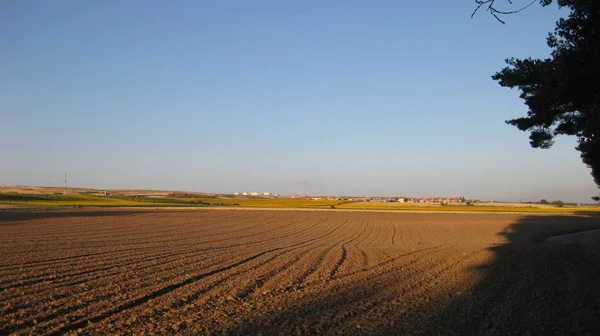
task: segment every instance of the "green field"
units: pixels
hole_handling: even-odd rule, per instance
[[[214,198],[202,197],[200,198],[191,198],[189,199],[207,203],[210,205],[224,205],[246,207],[277,208],[314,208],[329,209],[333,207],[338,207],[350,201],[332,200],[317,200],[295,199],[280,199],[258,198]],[[185,198],[180,198],[177,200],[188,200]]]
[[[322,200],[284,199],[262,199],[240,198],[194,197],[170,197],[158,198],[111,196],[77,195],[43,194],[34,194],[0,193],[0,205],[35,207],[175,207],[204,207],[208,206],[241,207],[280,208],[310,208],[325,209],[338,206],[348,201]]]
[[[474,206],[456,205],[443,206],[435,205],[418,206],[403,204],[360,203],[343,200],[278,199],[258,198],[193,197],[164,197],[158,198],[123,196],[111,196],[44,194],[0,193],[0,205],[6,206],[44,208],[75,207],[239,207],[262,208],[293,208],[326,209],[369,210],[404,211],[438,211],[461,212],[516,212],[539,213],[567,213],[600,212],[600,206],[554,207],[550,208],[528,207],[493,206],[478,205]]]
[[[190,200],[191,201],[184,201],[176,199],[162,198],[121,197],[85,195],[70,195],[48,194],[29,194],[7,193],[2,193],[0,196],[0,204],[5,205],[45,207],[65,207],[88,206],[106,206],[104,207],[119,206],[196,206],[209,205]]]

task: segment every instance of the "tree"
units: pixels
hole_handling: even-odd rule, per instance
[[[540,204],[549,204],[549,203],[546,199],[542,199],[540,202]]]
[[[555,31],[547,36],[547,44],[552,50],[551,57],[544,59],[517,59],[513,58],[506,60],[508,66],[492,76],[502,87],[517,88],[521,91],[520,96],[528,107],[527,116],[505,121],[523,131],[530,131],[530,145],[535,148],[551,148],[555,135],[571,135],[577,137],[578,145],[575,149],[581,153],[582,160],[591,170],[591,174],[597,186],[600,187],[600,60],[600,4],[599,0],[557,0],[559,7],[569,8],[570,12],[568,18],[562,18],[557,21]],[[486,3],[491,14],[502,22],[498,15],[513,13],[499,11],[494,8],[494,0],[476,0],[478,9]],[[549,5],[553,0],[540,0],[543,6]],[[599,201],[600,197],[592,197]]]

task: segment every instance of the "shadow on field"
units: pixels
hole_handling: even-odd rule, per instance
[[[9,222],[24,221],[39,219],[68,218],[77,217],[92,217],[115,216],[134,214],[142,213],[145,211],[137,210],[90,210],[37,210],[15,209],[8,209],[4,210],[0,210],[0,225],[8,224]]]
[[[524,216],[498,234],[507,239],[505,244],[489,248],[496,254],[493,264],[481,268],[485,273],[485,277],[464,295],[455,300],[445,308],[438,310],[427,324],[426,334],[432,333],[448,335],[470,335],[474,334],[497,335],[596,335],[600,330],[600,245],[561,245],[545,242],[546,238],[558,235],[600,228],[600,216],[596,214],[579,214],[579,216]]]
[[[294,308],[278,309],[235,330],[228,330],[226,334],[239,335],[254,334],[273,335],[293,333],[303,334],[400,335],[410,334],[427,335],[597,335],[600,330],[600,246],[558,245],[545,242],[545,238],[566,233],[600,228],[600,215],[578,214],[578,216],[560,215],[524,215],[497,234],[507,239],[504,243],[488,248],[496,255],[492,263],[473,269],[484,273],[483,277],[466,291],[447,300],[434,300],[430,303],[416,302],[414,306],[403,304],[394,308],[402,311],[377,311],[377,307],[382,303],[376,299],[385,290],[388,298],[392,296],[385,284],[374,286],[374,282],[355,284],[349,283],[345,290],[317,297],[311,296],[298,302]],[[339,317],[337,322],[332,324],[325,322],[333,316]]]

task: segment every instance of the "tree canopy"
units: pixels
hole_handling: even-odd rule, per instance
[[[571,135],[577,137],[578,145],[575,149],[580,152],[583,161],[590,169],[596,185],[600,188],[600,0],[557,0],[558,6],[570,9],[568,17],[559,19],[554,30],[547,38],[547,44],[552,49],[551,56],[545,59],[520,59],[512,58],[505,61],[509,65],[491,77],[503,87],[516,88],[522,91],[520,95],[529,109],[526,116],[505,121],[520,130],[530,132],[530,145],[535,148],[551,148],[555,135]],[[494,6],[495,0],[475,0],[479,7],[487,5],[487,10],[502,22],[500,15],[514,13],[498,11]],[[549,5],[553,0],[540,0],[543,6]]]

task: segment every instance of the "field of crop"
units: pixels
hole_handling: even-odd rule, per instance
[[[101,206],[108,207],[137,206],[191,206],[198,205],[198,202],[190,201],[183,201],[175,199],[147,198],[123,197],[112,197],[88,195],[70,195],[48,194],[29,194],[7,193],[2,193],[0,196],[0,204],[40,207],[61,207],[84,206]]]
[[[330,209],[332,206],[335,207],[348,203],[348,201],[332,200],[318,200],[296,199],[279,199],[257,198],[218,198],[200,197],[198,198],[180,198],[180,200],[194,200],[212,205],[228,205],[244,207],[275,208],[305,208],[326,209]]]
[[[178,207],[213,206],[226,206],[272,208],[305,208],[326,209],[344,204],[347,201],[323,200],[283,199],[277,199],[257,198],[257,199],[245,198],[188,197],[183,198],[171,197],[152,198],[138,197],[114,196],[76,195],[44,194],[34,194],[0,193],[0,205],[28,206],[33,207],[154,207]]]
[[[168,197],[152,198],[119,196],[71,195],[48,194],[0,193],[0,206],[36,207],[40,208],[49,207],[174,207],[200,207],[215,206],[220,207],[277,208],[371,210],[422,211],[428,212],[432,211],[461,212],[508,212],[531,213],[600,213],[600,206],[571,206],[559,207],[551,206],[539,207],[529,206],[478,205],[474,206],[456,205],[443,206],[437,205],[415,205],[395,203],[380,203],[356,202],[341,200],[276,199],[262,198],[236,198],[214,197]]]
[[[591,335],[600,329],[599,273],[600,254],[596,247],[562,246],[542,242],[545,237],[566,231],[600,227],[599,217],[587,216],[450,213],[391,213],[316,211],[210,210],[91,209],[52,211],[0,211],[0,335],[118,334],[261,335],[323,334],[327,335],[398,334],[506,335],[510,334]]]
[[[445,206],[435,205],[416,205],[397,203],[373,203],[362,202],[358,203],[348,203],[337,206],[336,208],[341,209],[370,210],[387,210],[410,211],[436,211],[459,212],[515,212],[538,213],[576,213],[581,212],[600,213],[600,206],[566,206],[562,207],[548,206],[544,207],[530,206],[514,206],[492,205],[476,205],[472,206],[460,205],[449,205]]]

